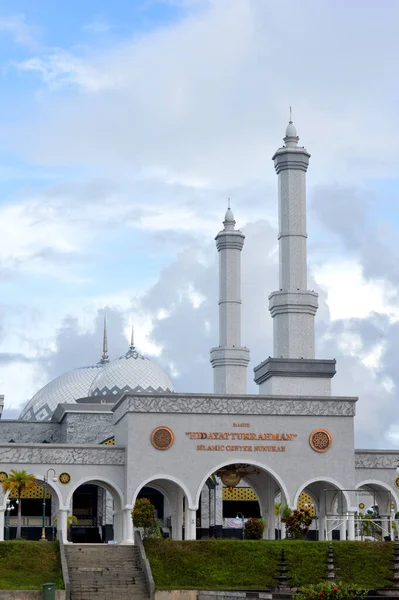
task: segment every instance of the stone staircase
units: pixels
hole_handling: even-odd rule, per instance
[[[70,544],[64,546],[70,581],[71,600],[150,600],[144,574],[141,567],[140,557],[137,547],[128,545],[84,544]]]

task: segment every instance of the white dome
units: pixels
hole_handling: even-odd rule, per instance
[[[286,137],[290,138],[294,138],[298,137],[296,128],[292,121],[290,121],[286,129]]]
[[[89,391],[89,396],[119,395],[125,392],[130,393],[146,392],[149,393],[169,393],[174,392],[174,387],[169,377],[158,364],[138,353],[132,345],[130,350],[124,355],[108,363],[93,381]]]
[[[87,397],[90,385],[100,369],[104,366],[100,363],[93,366],[79,368],[61,375],[47,384],[35,394],[23,409],[19,418],[23,420],[49,420],[58,404],[63,403],[74,403],[78,398]]]

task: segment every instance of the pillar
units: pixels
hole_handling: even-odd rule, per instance
[[[339,528],[340,534],[340,541],[346,541],[347,524],[346,515],[341,514],[339,518],[340,518],[340,524]]]
[[[170,499],[171,517],[172,535],[172,539],[177,540],[182,540],[183,514],[183,491],[179,488],[177,488],[174,496]]]
[[[123,524],[123,536],[122,536],[124,544],[133,544],[134,542],[133,523],[131,513],[131,507],[125,507],[122,512]]]
[[[219,346],[211,349],[210,359],[213,369],[215,394],[246,394],[247,367],[249,362],[249,350],[241,345],[241,254],[245,237],[241,231],[235,229],[235,221],[230,206],[225,215],[224,228],[216,237],[216,243],[219,254]]]
[[[382,539],[384,539],[384,537],[389,536],[389,527],[390,517],[388,516],[381,516],[380,518]]]
[[[57,531],[60,531],[62,534],[62,538],[64,543],[68,542],[68,518],[69,510],[67,509],[59,509],[58,511],[57,524]]]
[[[114,541],[121,543],[123,539],[123,525],[122,521],[123,519],[123,515],[122,511],[115,511],[114,513],[114,517],[113,521],[114,525]]]
[[[188,537],[185,539],[191,540],[195,540],[196,538],[196,509],[186,508],[186,528],[188,532]]]
[[[355,539],[355,511],[348,511],[348,540],[350,541],[354,541]]]
[[[5,518],[5,511],[2,507],[0,510],[0,541],[4,541],[4,536]]]

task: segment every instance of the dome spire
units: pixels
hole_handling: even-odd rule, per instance
[[[131,333],[130,350],[133,351],[135,350],[134,339],[134,324],[132,324]]]
[[[230,202],[230,198],[228,198],[228,206],[227,210],[225,214],[225,218],[223,222],[225,232],[227,230],[234,230],[234,229],[236,222],[235,222],[233,213],[231,209]]]
[[[292,117],[292,108],[290,105],[290,117],[288,126],[287,126],[285,135],[284,140],[286,147],[296,147],[298,143],[299,139],[295,125],[293,124]]]
[[[104,319],[103,340],[103,350],[102,357],[100,363],[104,364],[109,362],[108,350],[107,341],[107,330],[106,315],[104,312]]]

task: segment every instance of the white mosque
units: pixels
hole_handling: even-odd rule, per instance
[[[72,541],[102,541],[133,543],[132,507],[139,496],[151,497],[165,530],[175,539],[236,535],[237,515],[262,516],[267,524],[264,535],[270,539],[286,535],[275,513],[276,502],[293,508],[307,504],[313,513],[312,539],[354,539],[360,535],[360,516],[367,508],[375,518],[377,539],[387,539],[395,533],[394,523],[399,509],[399,451],[354,449],[354,421],[357,398],[331,396],[331,381],[336,371],[336,360],[315,358],[314,321],[318,306],[318,295],[307,287],[306,175],[311,155],[301,145],[294,124],[289,122],[282,145],[272,158],[278,178],[279,250],[279,287],[268,296],[275,340],[265,360],[253,369],[260,394],[247,394],[246,383],[250,352],[241,342],[241,257],[245,236],[237,227],[231,208],[227,209],[222,229],[215,238],[219,259],[219,341],[209,353],[215,379],[212,394],[176,393],[168,374],[155,362],[137,352],[132,338],[128,352],[112,361],[108,358],[106,326],[100,363],[70,371],[49,382],[31,398],[16,421],[0,420],[0,481],[13,469],[24,469],[35,474],[38,485],[23,502],[25,537],[39,538],[44,524],[46,535],[50,536],[55,525],[68,538],[68,516],[73,514],[78,522],[72,529]],[[0,540],[13,524],[13,499],[0,495]],[[45,524],[40,515],[46,480]]]

